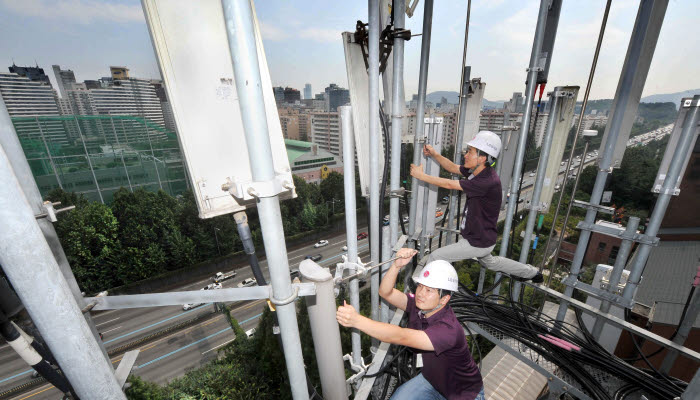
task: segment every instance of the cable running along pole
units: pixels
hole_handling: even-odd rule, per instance
[[[229,44],[241,114],[252,173],[252,177],[255,182],[268,182],[275,179],[272,153],[269,136],[255,33],[253,9],[249,0],[222,0],[222,5]],[[259,215],[271,278],[273,294],[276,299],[287,299],[293,294],[289,272],[287,253],[282,226],[281,214],[278,193],[267,197],[259,197],[258,202]],[[286,365],[289,377],[292,395],[295,400],[305,400],[309,398],[297,321],[295,302],[284,305],[278,305],[277,310]]]
[[[418,100],[416,114],[416,127],[414,135],[413,158],[413,164],[417,165],[421,163],[422,143],[424,132],[425,104],[430,51],[430,45],[432,26],[433,0],[426,0],[424,6],[424,14],[422,38],[418,90]],[[409,213],[409,229],[408,234],[411,238],[415,235],[418,200],[419,180],[413,176],[411,179],[411,193]]]
[[[461,69],[459,103],[457,118],[458,120],[458,129],[453,158],[454,162],[459,165],[463,165],[462,152],[466,111],[467,94],[470,77],[470,68],[466,66],[466,59],[468,44],[468,37],[470,20],[471,0],[468,0],[467,7],[467,13],[465,25],[465,34],[463,48],[463,55]],[[448,218],[447,223],[447,227],[449,231],[446,236],[446,246],[458,240],[458,236],[451,232],[455,227],[455,217],[458,216],[460,211],[457,206],[457,198],[461,192],[458,191],[451,191],[449,199],[449,214],[446,213],[444,218]],[[453,175],[452,179],[460,179]]]
[[[581,131],[583,120],[596,68],[602,42],[606,26],[612,0],[608,0],[605,9],[590,71],[583,100],[579,119],[573,140],[572,146],[566,166],[564,177],[562,182],[558,200],[549,234],[544,248],[545,252],[542,263],[539,267],[539,271],[542,271],[546,263],[547,258],[546,256],[559,214],[560,208],[565,191],[569,171],[573,162],[577,142]],[[575,192],[574,188],[564,221],[562,232],[559,238],[553,259],[553,263],[545,286],[549,287],[557,263],[557,259],[565,233]],[[587,151],[587,142],[584,151],[585,155]]]
[[[525,98],[526,98],[525,111],[520,129],[520,133],[514,166],[509,194],[509,198],[500,247],[499,256],[506,257],[508,247],[509,233],[512,227],[514,211],[518,200],[518,187],[519,183],[516,177],[520,176],[523,166],[523,161],[527,144],[527,139],[537,83],[537,76],[539,69],[539,60],[543,41],[546,22],[549,2],[548,0],[541,0],[540,6],[528,71]],[[500,274],[496,274],[496,280],[500,279]]]

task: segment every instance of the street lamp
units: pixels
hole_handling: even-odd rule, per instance
[[[218,253],[220,256],[221,254],[218,238],[217,231],[221,230],[220,229],[216,227],[214,227],[214,231],[215,237]]]

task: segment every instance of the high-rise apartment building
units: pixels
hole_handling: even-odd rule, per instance
[[[304,99],[308,100],[311,99],[312,99],[312,87],[310,83],[306,83],[304,87]]]
[[[548,122],[549,113],[539,113],[536,120],[533,118],[531,118],[530,123],[530,132],[533,132],[533,126],[534,124],[534,133],[536,147],[539,148],[541,147]]]
[[[341,158],[343,157],[342,144],[342,140],[340,132],[339,112],[311,112],[311,142],[317,144],[319,148],[327,151]]]
[[[485,110],[481,111],[480,115],[479,130],[488,130],[497,133],[501,132],[504,125],[519,126],[522,119],[522,114],[516,113],[508,113],[508,119],[507,123],[504,122],[506,110],[502,109],[497,109],[495,110]]]
[[[32,76],[34,80],[16,73],[6,73],[0,72],[0,94],[11,118],[23,117],[27,120],[14,123],[17,134],[20,138],[40,141],[44,139],[57,143],[68,143],[68,138],[62,122],[55,122],[37,123],[38,116],[59,116],[61,112],[58,105],[56,92],[40,75],[33,73],[39,71],[32,71],[28,75]],[[9,68],[22,71],[22,67],[13,66]],[[40,69],[42,75],[44,70]]]
[[[52,65],[53,72],[57,83],[58,89],[59,94],[62,99],[67,99],[68,95],[67,90],[75,90],[73,86],[76,82],[76,79],[73,71],[69,69],[67,70],[62,70],[59,65]]]
[[[505,108],[512,113],[523,113],[524,100],[523,96],[521,92],[514,92],[512,97],[509,101],[504,104],[504,108]]]

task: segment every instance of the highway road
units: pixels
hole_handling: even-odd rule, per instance
[[[211,318],[141,346],[133,373],[146,379],[161,384],[166,383],[190,370],[198,368],[217,357],[217,349],[235,339],[230,327],[222,313]],[[140,338],[176,323],[190,319],[200,314],[211,314],[213,306],[208,304],[184,312],[181,306],[118,310],[94,313],[93,317],[107,348],[111,349]],[[0,392],[27,382],[31,380],[32,371],[6,344],[0,347]],[[344,233],[328,238],[329,245],[314,249],[313,244],[289,252],[290,269],[296,268],[306,255],[321,254],[320,265],[334,267],[341,260],[342,248],[346,243]],[[232,303],[232,313],[245,331],[256,326],[266,304],[265,300]],[[60,398],[60,392],[47,383],[13,398],[35,400]],[[235,277],[222,283],[225,288],[236,287],[239,282],[253,276],[249,265],[231,266],[238,272]],[[182,287],[177,290],[196,290],[212,282],[208,278]],[[361,257],[367,262],[368,256],[368,240],[364,239],[358,242]],[[269,280],[266,261],[260,261],[265,276]],[[115,369],[121,359],[120,355],[112,358]]]
[[[235,338],[223,314],[218,314],[210,318],[142,345],[132,373],[162,385],[183,375],[190,370],[198,368],[217,357],[217,350]],[[144,337],[171,325],[188,320],[202,314],[212,314],[213,308],[212,304],[207,304],[184,312],[181,306],[118,310],[94,313],[93,318],[98,329],[104,336],[103,340],[108,350]],[[32,380],[32,371],[6,344],[0,347],[0,392]],[[323,257],[319,265],[333,267],[341,260],[342,248],[346,243],[344,233],[328,238],[329,245],[315,249],[312,244],[289,252],[289,264],[291,269],[297,268],[306,255],[319,254]],[[263,300],[247,302],[239,302],[231,305],[233,314],[245,331],[256,326],[266,304]],[[13,398],[19,400],[30,399],[35,400],[60,398],[60,393],[48,383]],[[237,270],[237,276],[222,283],[225,288],[235,287],[240,281],[253,276],[248,264],[233,266],[228,270]],[[522,196],[526,204],[531,198],[534,179],[527,172],[524,177]],[[212,282],[207,278],[181,287],[176,290],[197,290]],[[368,261],[368,240],[364,239],[359,241],[360,257]],[[266,260],[260,262],[265,276],[269,280]],[[115,369],[121,359],[119,355],[112,358]],[[563,177],[565,166],[563,166],[560,181]],[[505,217],[505,209],[501,214],[501,219]],[[592,163],[595,159],[590,159],[586,164]],[[437,241],[432,242],[437,247]]]

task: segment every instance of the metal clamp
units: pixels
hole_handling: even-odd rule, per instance
[[[221,187],[222,190],[227,192],[237,199],[250,200],[261,198],[272,197],[284,192],[289,191],[294,189],[293,180],[290,172],[288,171],[282,173],[276,172],[275,177],[267,181],[238,181],[234,178],[228,177],[225,182]]]
[[[548,93],[548,96],[551,97],[568,97],[570,98],[574,96],[574,92],[572,91],[560,90],[562,91],[555,91]]]
[[[94,300],[88,304],[82,309],[81,310],[82,314],[87,313],[93,309],[98,303],[100,301],[96,300]],[[104,291],[99,293],[94,297],[104,297],[108,295],[108,291]]]
[[[614,214],[615,209],[613,207],[609,207],[600,205],[594,205],[587,202],[582,201],[578,200],[574,200],[573,206],[579,207],[581,208],[593,210],[597,212],[606,213],[611,215]]]
[[[526,68],[526,72],[532,72],[530,71],[539,72],[544,71],[544,68],[540,67],[536,67],[534,68]]]
[[[273,292],[272,290],[272,286],[270,286],[270,302],[276,306],[281,306],[289,304],[296,300],[298,296],[299,292],[299,286],[295,286],[293,294],[288,297],[288,298],[280,300],[274,298]]]
[[[416,226],[413,234],[408,240],[414,242],[418,241],[422,232],[422,227],[418,226]]]
[[[45,211],[43,213],[35,215],[35,219],[44,218],[48,218],[52,222],[57,222],[57,215],[58,213],[74,209],[75,207],[74,205],[58,209],[55,209],[54,206],[60,205],[62,202],[55,202],[45,201],[42,205]]]
[[[528,209],[533,209],[537,211],[542,212],[546,211],[549,207],[548,203],[544,202],[540,203],[539,206],[534,206],[531,202],[527,204],[525,208]]]
[[[566,285],[583,291],[597,298],[608,301],[622,307],[631,309],[634,305],[634,301],[631,299],[627,299],[603,289],[600,289],[588,284],[578,281],[577,277],[573,275],[570,275],[561,281]]]
[[[390,197],[394,197],[403,198],[404,194],[406,193],[406,189],[403,187],[401,187],[398,189],[390,191]]]
[[[617,237],[623,240],[627,240],[653,246],[657,246],[660,240],[658,237],[653,237],[645,234],[635,233],[631,235],[627,235],[624,229],[604,226],[596,224],[589,224],[582,220],[577,226],[578,229],[600,233],[608,236]]]

